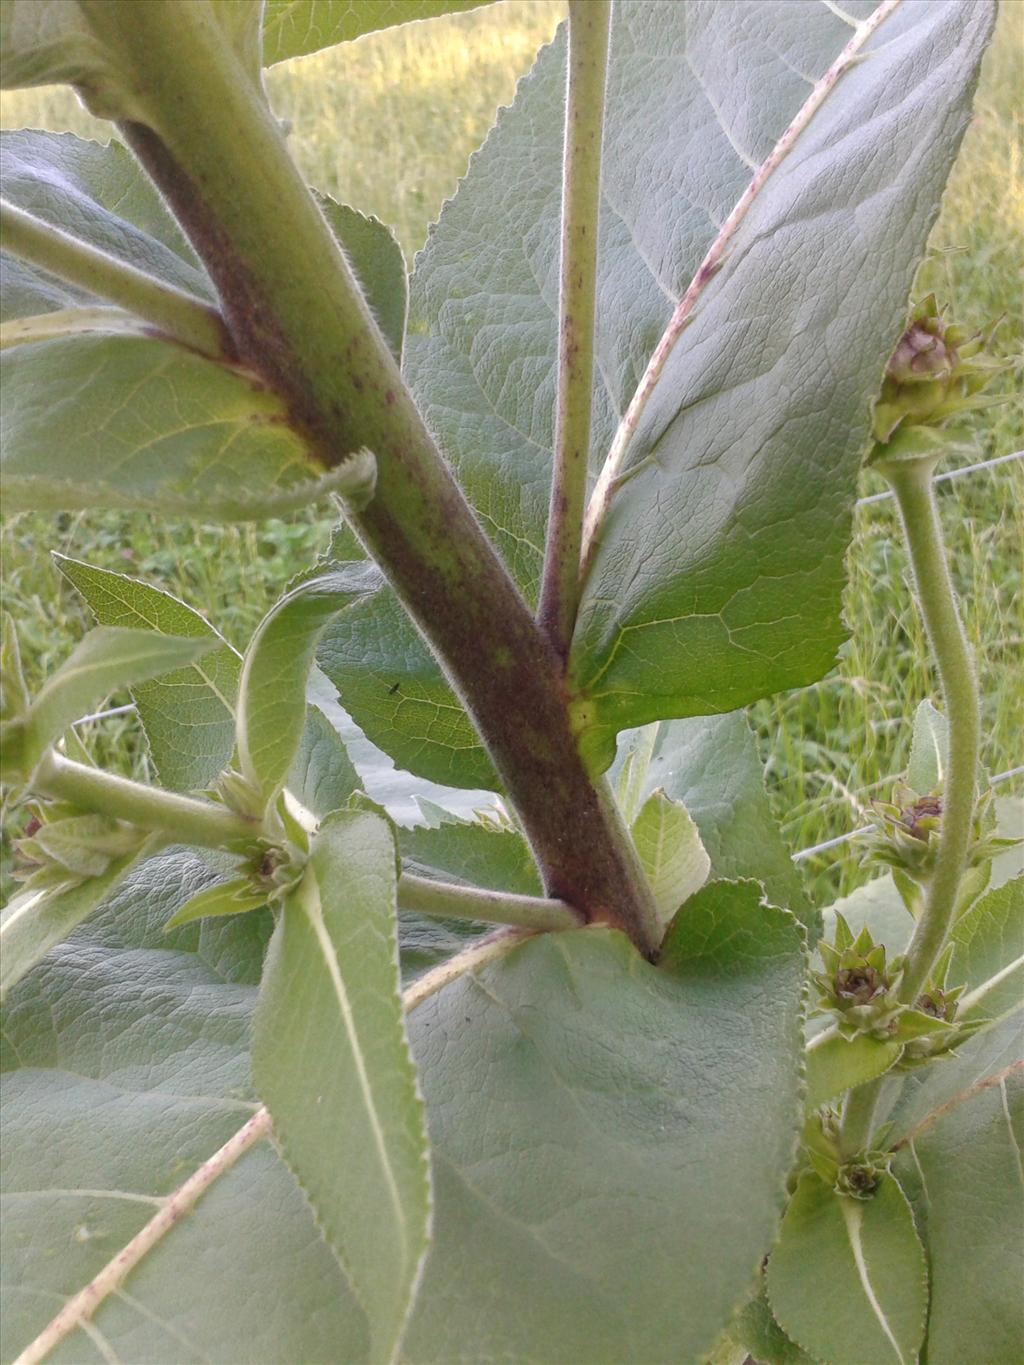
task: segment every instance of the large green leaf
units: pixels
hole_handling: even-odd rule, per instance
[[[768,1263],[767,1288],[771,1309],[785,1333],[824,1365],[909,1365],[916,1361],[923,1338],[928,1297],[927,1267],[909,1205],[897,1182],[885,1173],[872,1196],[863,1200],[838,1195],[812,1173],[803,1175],[788,1207],[777,1246]]]
[[[968,111],[970,90],[991,21],[992,8],[949,2],[903,7],[883,23],[863,59],[841,81],[756,202],[669,365],[634,440],[585,592],[572,657],[573,684],[592,709],[592,743],[607,766],[615,731],[653,719],[725,710],[828,671],[842,637],[839,608],[855,481],[874,396]],[[592,460],[598,463],[679,298],[751,175],[851,35],[838,7],[767,0],[757,5],[658,5],[622,0],[613,21],[603,173]],[[565,42],[546,49],[494,129],[415,262],[405,367],[422,408],[479,514],[528,596],[535,595],[542,560],[553,438]],[[882,269],[886,287],[864,292],[863,280]]]
[[[3,1017],[4,1115],[3,1359],[17,1355],[72,1295],[106,1264],[151,1217],[162,1200],[239,1128],[255,1107],[246,1052],[270,917],[260,913],[193,924],[165,934],[164,923],[186,901],[213,882],[213,874],[195,856],[179,848],[143,864],[104,907],[22,981],[10,997]],[[89,1331],[77,1330],[51,1358],[58,1362],[234,1360],[366,1363],[369,1354],[365,1319],[290,1173],[269,1145],[252,1150],[132,1272],[120,1292],[102,1304]]]
[[[167,592],[136,579],[55,554],[57,566],[85,600],[98,624],[147,629],[165,634],[208,639],[217,646],[193,664],[131,688],[158,775],[164,786],[177,790],[199,789],[208,785],[229,762],[234,744],[234,709],[241,666],[237,653],[199,613]]]
[[[968,986],[968,992],[959,1003],[958,1010],[963,1017],[997,1018],[1019,1006],[1024,996],[1024,876],[1019,876],[988,892],[959,920],[952,934],[954,948],[950,971],[950,982]]]
[[[817,932],[818,918],[809,906],[800,878],[769,809],[755,739],[742,713],[669,722],[621,735],[613,776],[630,821],[653,792],[662,788],[668,796],[682,802],[696,823],[711,860],[711,876],[728,879],[753,878],[762,882],[771,901],[793,911],[803,923]]]
[[[347,811],[330,817],[317,834],[304,879],[286,904],[269,951],[254,1034],[253,1057],[256,1084],[272,1115],[277,1138],[367,1313],[375,1359],[391,1361],[407,1317],[427,1241],[430,1194],[423,1113],[405,1032],[399,991],[394,922],[397,878],[394,842],[387,821],[369,811]]]
[[[246,651],[239,688],[236,722],[240,772],[263,808],[275,799],[285,782],[300,746],[306,713],[305,688],[317,640],[328,619],[357,598],[371,592],[380,585],[380,573],[374,564],[356,562],[341,570],[304,582],[284,596],[265,617]]]
[[[269,65],[357,38],[366,33],[409,22],[479,7],[492,0],[266,0],[263,25],[263,62]]]
[[[929,1258],[931,1289],[926,1348],[928,1365],[959,1365],[970,1360],[992,1365],[1017,1365],[1024,1340],[1024,1243],[1019,1232],[1024,1224],[1024,1175],[1021,1168],[1021,1149],[1024,1144],[1024,1066],[947,1113],[898,1153],[895,1169],[911,1198]]]
[[[34,764],[45,748],[59,738],[69,726],[112,692],[189,665],[214,647],[214,640],[165,635],[130,627],[99,626],[86,634],[67,659],[47,681],[31,704],[26,720],[26,756]]]
[[[700,891],[671,929],[666,966],[651,967],[614,931],[596,928],[535,937],[424,1002],[410,1016],[410,1031],[428,1106],[436,1195],[434,1240],[403,1352],[409,1362],[549,1361],[674,1362],[701,1358],[746,1294],[776,1229],[799,1107],[800,998],[804,967],[800,929],[788,914],[761,905],[759,887],[718,883]]]
[[[994,20],[994,5],[951,2],[902,6],[886,19],[759,194],[665,369],[630,444],[583,594],[570,663],[574,687],[594,710],[588,748],[606,764],[615,730],[661,716],[715,713],[820,677],[831,667],[844,634],[840,608],[857,473],[869,432],[869,405],[903,322],[907,295],[939,206],[941,191],[967,122],[978,66]],[[821,76],[849,36],[830,8],[760,4],[754,39],[746,6],[711,6],[680,23],[678,7],[624,6],[622,60],[613,71],[609,114],[613,145],[633,152],[635,181],[646,189],[652,138],[633,91],[650,77],[652,55],[670,72],[657,127],[673,133],[673,166],[686,167],[664,200],[717,218],[723,189],[765,154],[809,89],[797,74]],[[645,268],[677,295],[676,238],[669,225],[644,221]],[[681,141],[671,114],[684,108],[691,114]],[[616,120],[620,87],[633,115]],[[689,244],[715,231],[706,220]],[[863,288],[881,270],[885,287]],[[708,161],[722,169],[708,186]]]
[[[345,805],[352,794],[360,786],[359,778],[340,736],[325,715],[317,706],[310,704],[306,710],[306,719],[299,747],[292,764],[288,779],[289,788],[297,798],[316,818],[320,819]]]
[[[364,602],[356,604],[325,631],[317,661],[338,690],[342,702],[369,739],[390,755],[399,766],[435,782],[450,786],[497,789],[500,784],[491,761],[469,717],[429,649],[390,588],[385,587]]]

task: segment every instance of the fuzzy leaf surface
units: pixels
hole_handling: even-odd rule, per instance
[[[215,640],[166,635],[131,627],[99,626],[86,634],[62,665],[48,679],[32,703],[28,715],[27,746],[33,761],[77,719],[115,691],[189,665],[214,647]]]
[[[243,1124],[256,1106],[247,1047],[271,917],[258,912],[163,930],[173,913],[215,880],[207,865],[188,851],[175,848],[141,865],[93,916],[21,981],[5,1005],[1,1039],[4,1074],[3,1267],[4,1358],[17,1356],[69,1297],[83,1287],[154,1214],[157,1200],[170,1193]],[[90,1334],[77,1330],[52,1357],[63,1365],[108,1360],[280,1360],[369,1362],[366,1321],[290,1172],[268,1143],[253,1149],[131,1273],[122,1290],[99,1307]]]
[[[274,800],[284,784],[300,746],[306,713],[305,688],[318,637],[327,621],[355,599],[378,588],[381,574],[375,565],[358,563],[305,582],[285,595],[265,617],[246,652],[240,681],[236,722],[240,770],[253,792],[258,794],[264,808]]]
[[[902,1049],[901,1044],[890,1040],[880,1040],[863,1034],[851,1039],[837,1033],[829,1034],[807,1051],[807,1088],[806,1105],[808,1110],[815,1110],[835,1099],[846,1091],[872,1080],[885,1073],[898,1058]]]
[[[969,1360],[1011,1365],[1019,1359],[1024,1333],[1024,1298],[1019,1290],[1024,1277],[1024,1245],[1019,1232],[1024,1220],[1024,1176],[1021,1169],[1021,1150],[1024,1145],[1024,1069],[1019,1069],[945,1115],[898,1154],[895,1169],[911,1199],[928,1254],[931,1271],[931,1297],[926,1346],[929,1365],[956,1365]]]
[[[918,794],[928,794],[937,791],[944,780],[948,762],[949,733],[947,718],[926,698],[918,706],[914,717],[912,745],[905,782]]]
[[[423,1112],[405,1031],[399,985],[395,934],[396,858],[389,823],[368,811],[337,812],[320,827],[302,883],[288,899],[270,947],[254,1030],[253,1061],[256,1085],[271,1113],[279,1143],[366,1310],[375,1360],[391,1360],[404,1326],[427,1240],[430,1193]]]
[[[82,596],[98,624],[148,629],[158,633],[206,639],[214,646],[198,661],[131,689],[158,774],[164,786],[181,791],[205,788],[229,762],[234,744],[234,710],[241,667],[240,657],[204,617],[168,592],[134,578],[55,554],[56,565]]]
[[[491,0],[266,0],[263,25],[263,62],[269,65],[357,38],[364,34],[397,25],[479,7]]]
[[[683,903],[705,883],[710,870],[710,859],[702,843],[697,826],[683,803],[657,790],[645,802],[632,826],[632,837],[653,894],[660,923],[667,925]]]
[[[886,1173],[871,1198],[859,1200],[837,1195],[813,1173],[802,1176],[784,1218],[780,1238],[768,1262],[767,1289],[771,1309],[785,1333],[815,1358],[833,1365],[910,1365],[917,1360],[923,1338],[928,1297],[927,1265],[908,1202],[895,1179]]]
[[[745,1295],[776,1230],[799,1109],[800,997],[804,959],[799,928],[789,915],[760,905],[760,887],[719,883],[701,890],[672,927],[670,961],[658,969],[641,960],[624,937],[603,927],[537,936],[423,1002],[410,1016],[410,1032],[428,1107],[435,1183],[434,1240],[402,1354],[409,1362],[477,1362],[484,1359],[669,1362],[701,1358]]]

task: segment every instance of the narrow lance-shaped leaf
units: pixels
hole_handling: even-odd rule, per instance
[[[348,811],[329,817],[317,834],[304,880],[285,905],[268,954],[254,1036],[253,1061],[257,1088],[270,1109],[282,1151],[311,1202],[328,1240],[343,1264],[369,1320],[374,1360],[392,1360],[401,1336],[426,1246],[430,1198],[423,1113],[403,1024],[395,939],[396,853],[387,821],[368,811]]]
[[[767,1288],[772,1311],[786,1334],[813,1357],[837,1365],[910,1365],[917,1360],[923,1339],[928,1298],[927,1265],[908,1202],[894,1177],[883,1173],[873,1194],[864,1200],[838,1195],[813,1173],[802,1176],[787,1210],[779,1240],[768,1263]]]
[[[685,901],[704,884],[710,871],[711,863],[695,823],[682,802],[671,798],[659,789],[647,799],[632,826],[632,836],[653,893],[660,922],[666,925]]]
[[[212,649],[216,641],[157,634],[132,628],[99,626],[87,634],[64,663],[47,681],[31,705],[27,719],[26,755],[29,762],[36,762],[46,747],[57,739],[70,724],[114,691],[186,666]]]
[[[263,25],[263,62],[269,65],[357,38],[364,34],[397,25],[479,7],[492,0],[356,0],[266,0]]]
[[[949,739],[947,718],[926,699],[921,702],[915,711],[911,752],[906,775],[907,784],[918,794],[928,794],[937,791],[944,779],[948,760],[948,749]]]
[[[132,695],[162,784],[176,790],[200,789],[208,785],[229,762],[234,744],[234,709],[242,659],[204,617],[169,593],[137,579],[55,554],[56,565],[84,599],[99,625],[145,628],[161,634],[207,639],[212,649],[189,666],[132,687]]]
[[[319,634],[329,618],[358,597],[374,590],[380,583],[379,569],[369,563],[356,563],[303,584],[286,595],[264,618],[246,652],[239,689],[236,732],[240,767],[243,778],[264,808],[273,801],[285,782],[301,740],[306,709],[305,686]]]
[[[825,1030],[812,1041],[806,1054],[807,1110],[814,1110],[834,1100],[849,1090],[881,1076],[897,1061],[902,1050],[901,1044],[891,1040],[881,1040],[864,1034],[848,1040],[844,1035]]]

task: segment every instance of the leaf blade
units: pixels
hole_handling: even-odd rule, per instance
[[[266,6],[263,28],[263,64],[270,65],[360,37],[365,34],[396,25],[480,7],[492,0],[361,0],[358,6],[347,0],[269,0]]]

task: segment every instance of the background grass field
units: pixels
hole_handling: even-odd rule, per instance
[[[561,0],[508,0],[486,9],[379,34],[272,70],[268,83],[276,111],[291,122],[291,146],[310,183],[392,224],[410,260],[494,118],[565,11]],[[907,566],[891,501],[859,508],[845,609],[851,636],[837,668],[820,684],[761,702],[750,712],[761,742],[773,805],[793,850],[822,842],[859,824],[864,803],[883,791],[906,761],[911,713],[920,699],[937,693],[906,584]],[[1,529],[5,602],[20,623],[28,671],[35,686],[63,658],[88,624],[84,610],[47,561],[50,548],[154,581],[200,608],[239,647],[288,579],[325,546],[331,521],[312,512],[254,526],[198,527],[122,513],[10,518]],[[1024,86],[1024,2],[1003,0],[994,44],[986,59],[974,117],[920,278],[966,322],[980,323],[1006,313],[1000,344],[1008,354],[1024,350],[1019,281],[1024,231],[1021,90]],[[1011,462],[942,484],[941,503],[967,626],[976,653],[984,700],[984,761],[993,774],[1024,763],[1021,600],[1024,524],[1024,462]],[[90,119],[65,89],[6,94],[0,107],[4,127],[37,126],[107,139],[107,126]],[[87,738],[98,756],[129,771],[145,773],[146,761],[131,717],[88,726]],[[846,845],[805,862],[814,895],[827,901],[865,878],[855,849]],[[1020,401],[991,411],[976,427],[977,447],[962,463],[1008,453],[1024,445]],[[1019,777],[1001,790],[1022,789]]]

